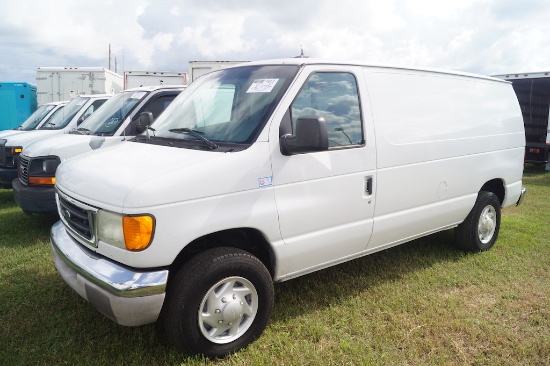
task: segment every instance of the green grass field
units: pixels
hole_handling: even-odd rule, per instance
[[[276,301],[273,315],[262,337],[246,349],[221,360],[206,360],[200,357],[186,358],[168,347],[153,325],[134,328],[121,327],[104,317],[66,285],[58,275],[52,262],[49,243],[49,229],[56,219],[44,216],[26,217],[15,204],[10,190],[0,190],[0,365],[292,365],[388,365],[550,365],[550,173],[528,164],[523,179],[529,193],[521,206],[504,209],[500,236],[494,248],[485,253],[469,254],[454,249],[452,232],[443,232],[297,279],[275,285]]]

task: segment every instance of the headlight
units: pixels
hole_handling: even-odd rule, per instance
[[[60,163],[59,157],[55,156],[49,156],[51,157],[37,158],[31,158],[29,165],[28,180],[29,184],[44,185],[55,185],[55,174],[56,170]]]
[[[149,215],[122,215],[102,210],[99,210],[97,214],[97,227],[99,240],[111,245],[124,249],[135,251],[145,250],[149,245],[153,237],[154,229],[154,218]]]

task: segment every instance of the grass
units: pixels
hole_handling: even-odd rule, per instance
[[[49,229],[56,219],[45,216],[26,217],[14,203],[11,190],[0,190],[0,365],[204,365],[383,365],[387,364],[432,365],[550,365],[550,173],[528,164],[523,181],[529,192],[522,206],[504,209],[499,239],[492,250],[475,255],[454,250],[452,232],[443,232],[275,286],[276,300],[274,313],[262,337],[246,349],[221,360],[206,360],[201,357],[184,357],[168,347],[157,333],[154,325],[132,328],[119,326],[104,317],[69,288],[57,274],[51,259],[49,243]]]

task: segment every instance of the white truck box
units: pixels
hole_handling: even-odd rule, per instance
[[[273,307],[274,282],[284,281],[443,230],[455,229],[457,247],[471,251],[490,250],[499,235],[501,208],[520,203],[525,193],[522,183],[525,138],[521,112],[511,84],[494,78],[457,72],[378,66],[310,59],[286,59],[250,63],[212,72],[194,81],[157,120],[149,136],[137,136],[133,141],[68,160],[60,165],[55,175],[60,221],[52,227],[51,246],[59,273],[72,288],[106,316],[123,325],[139,325],[157,321],[160,313],[168,336],[182,352],[220,357],[246,346],[263,332]]]
[[[36,141],[25,146],[19,157],[19,178],[12,181],[14,200],[25,213],[57,213],[54,188],[56,168],[59,164],[76,156],[102,148],[113,146],[122,142],[136,134],[140,114],[144,112],[150,112],[154,121],[185,87],[181,86],[149,86],[129,89],[115,95],[102,106],[101,110],[91,116],[73,131]],[[44,166],[48,169],[36,169]]]
[[[212,71],[226,68],[231,66],[236,65],[247,62],[248,61],[190,61],[189,64],[188,71],[190,75],[192,81],[196,80],[199,77],[203,75]]]
[[[188,84],[186,72],[172,72],[150,71],[124,71],[124,89],[148,86],[178,85],[186,85]]]
[[[52,136],[66,133],[75,128],[81,123],[103,104],[108,99],[113,95],[109,94],[95,94],[93,95],[81,95],[74,98],[61,109],[58,113],[54,113],[48,120],[37,129],[28,131],[20,131],[18,134],[10,135],[0,138],[0,187],[5,188],[12,188],[12,181],[18,177],[19,156],[25,146],[30,143]]]
[[[102,67],[39,67],[36,74],[37,94],[38,104],[64,100],[69,100],[81,94],[113,94],[123,89],[123,76]]]

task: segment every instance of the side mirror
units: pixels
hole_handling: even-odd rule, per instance
[[[153,114],[150,112],[142,112],[139,117],[139,118],[135,127],[137,134],[141,134],[142,133],[146,130],[147,126],[151,125],[153,121]]]
[[[328,135],[326,125],[324,118],[314,116],[312,117],[299,117],[296,123],[296,130],[295,135],[287,134],[280,137],[280,147],[283,155],[289,155],[328,150]]]

